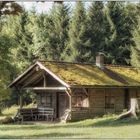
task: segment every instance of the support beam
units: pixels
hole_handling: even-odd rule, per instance
[[[39,81],[37,80],[42,76],[42,72],[38,72],[38,74],[37,72],[35,76],[33,76],[26,81],[27,82],[23,84],[25,85],[21,88],[23,88],[27,86],[35,81]]]
[[[71,91],[68,87],[66,91],[66,92],[69,97],[69,106],[70,112],[72,109],[72,100],[71,95]]]
[[[24,89],[37,90],[55,90],[58,91],[56,90],[60,91],[60,90],[64,91],[68,88],[64,87],[27,87],[29,88],[24,88]]]
[[[19,96],[20,95],[19,99],[20,97],[19,102],[20,100],[20,109],[22,109],[23,105],[23,96],[21,92],[20,92]]]
[[[45,73],[43,74],[44,82],[44,87],[47,87],[47,81]]]

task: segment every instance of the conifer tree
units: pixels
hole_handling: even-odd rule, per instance
[[[65,50],[65,59],[66,61],[79,62],[87,62],[89,59],[90,53],[88,44],[87,33],[87,24],[86,13],[84,8],[84,4],[80,1],[78,2],[77,2],[74,10],[73,13],[71,20],[69,32],[69,40],[67,46],[67,48]]]
[[[63,60],[63,54],[62,56],[64,49],[65,51],[67,41],[68,39],[69,20],[69,7],[63,3],[54,3],[51,13],[50,18],[51,18],[50,22],[51,22],[49,30],[48,46],[49,51],[48,54],[48,58],[52,60]]]
[[[140,11],[139,6],[140,6],[139,4],[137,8],[138,8],[137,14],[138,12],[137,21],[137,25],[133,33],[133,39],[135,43],[132,47],[131,45],[131,65],[135,67],[140,67]]]
[[[105,42],[108,40],[109,40],[109,34],[110,36],[108,27],[109,25],[108,20],[104,11],[104,5],[103,3],[98,1],[99,2],[93,2],[89,8],[88,11],[88,27],[87,25],[88,30],[89,34],[88,32],[88,37],[90,41],[90,45],[91,51],[90,61],[94,62],[95,61],[95,57],[97,52],[104,52],[105,54],[106,49],[106,45],[109,45]]]
[[[110,51],[109,55],[111,56],[110,63],[117,64],[125,64],[130,65],[130,46],[134,43],[132,39],[132,36],[131,31],[133,30],[135,23],[134,21],[133,23],[132,16],[134,20],[135,18],[135,12],[134,7],[131,7],[131,11],[130,9],[129,11],[130,7],[125,6],[124,2],[108,2],[107,9],[108,7],[108,15],[110,19],[111,27],[113,27],[113,31],[111,37],[112,38],[109,43],[108,50]]]
[[[18,69],[23,70],[23,68],[24,68],[34,60],[34,56],[32,52],[33,43],[32,40],[32,34],[29,29],[28,26],[30,21],[29,18],[29,13],[26,11],[25,11],[18,16],[12,19],[15,20],[14,25],[15,23],[13,33],[15,38],[16,46],[14,50],[13,49],[15,59],[17,64],[16,64]]]

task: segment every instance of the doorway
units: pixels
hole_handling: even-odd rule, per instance
[[[59,119],[64,116],[65,112],[65,110],[69,108],[69,99],[68,95],[64,92],[57,92],[56,95],[56,118],[60,118]]]

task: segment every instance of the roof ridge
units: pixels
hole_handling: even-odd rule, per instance
[[[125,65],[119,65],[109,64],[105,64],[105,66],[118,67],[119,67],[132,68],[138,68],[136,67]]]
[[[62,63],[70,64],[74,64],[87,65],[91,65],[96,66],[96,64],[95,63],[87,62],[71,62],[65,61],[51,60],[38,60],[36,61],[43,62],[48,62],[59,63],[63,64]],[[104,66],[110,66],[115,67],[119,67],[132,68],[137,68],[139,67],[135,67],[127,65],[119,65],[115,64],[117,65],[113,64],[104,64]]]
[[[57,63],[61,63],[74,64],[78,64],[91,65],[95,65],[96,67],[95,63],[91,63],[83,62],[75,62],[61,61],[56,61],[58,60],[55,61],[51,60],[53,61],[43,60],[38,60],[36,61],[43,62],[50,62]]]

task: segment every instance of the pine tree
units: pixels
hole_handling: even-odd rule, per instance
[[[89,49],[87,35],[87,24],[86,13],[84,7],[84,5],[81,1],[77,2],[74,10],[73,13],[71,20],[69,32],[69,39],[67,47],[64,54],[65,55],[65,59],[66,61],[79,62],[87,62],[89,59]]]
[[[51,48],[50,35],[52,31],[52,26],[53,22],[49,15],[45,14],[41,13],[43,14],[37,15],[37,16],[32,18],[31,21],[30,29],[31,29],[33,40],[33,45],[32,50],[35,57],[35,58],[42,59],[52,60],[53,56],[50,56],[51,53],[50,46]]]
[[[132,39],[132,35],[131,33],[135,25],[135,21],[134,23],[133,20],[134,18],[135,20],[135,12],[134,7],[129,7],[129,6],[124,4],[124,2],[108,2],[107,9],[108,7],[108,12],[112,29],[113,29],[111,40],[108,47],[110,51],[109,55],[111,56],[110,63],[117,64],[125,64],[130,65],[130,46],[134,43]],[[131,18],[133,17],[133,19]]]
[[[139,4],[137,8],[138,8],[137,14],[138,12],[137,21],[137,25],[133,33],[133,39],[135,43],[132,47],[131,45],[131,65],[135,67],[140,67],[140,11],[139,6],[140,6]]]
[[[16,64],[18,69],[23,70],[23,68],[27,67],[27,65],[28,65],[34,60],[34,56],[32,52],[33,43],[32,40],[32,34],[29,29],[28,26],[30,22],[29,17],[29,13],[26,11],[25,11],[18,16],[14,18],[13,19],[14,24],[14,28],[13,32],[15,40],[16,46],[13,50],[14,55],[12,56],[16,57],[14,59],[16,60]]]
[[[40,59],[55,60],[63,60],[63,56],[61,55],[63,52],[66,46],[66,43],[68,38],[69,20],[69,10],[68,6],[62,3],[55,3],[53,6],[52,11],[51,9],[50,14],[43,14],[38,15],[33,24],[33,40],[35,56]]]
[[[49,30],[48,47],[49,51],[48,54],[48,58],[52,60],[63,60],[63,54],[62,56],[64,49],[65,51],[67,41],[68,39],[69,20],[69,7],[63,3],[55,3],[53,6],[50,17],[52,19],[50,20],[51,24]]]
[[[91,6],[89,7],[88,12],[88,26],[87,26],[89,34],[88,33],[88,37],[90,40],[90,44],[91,52],[90,61],[94,62],[95,61],[95,57],[97,52],[102,52],[106,53],[106,48],[107,50],[106,46],[109,45],[105,42],[109,40],[109,35],[111,35],[107,33],[109,33],[109,29],[111,29],[107,26],[109,26],[108,20],[104,11],[104,4],[101,2],[93,2]]]

